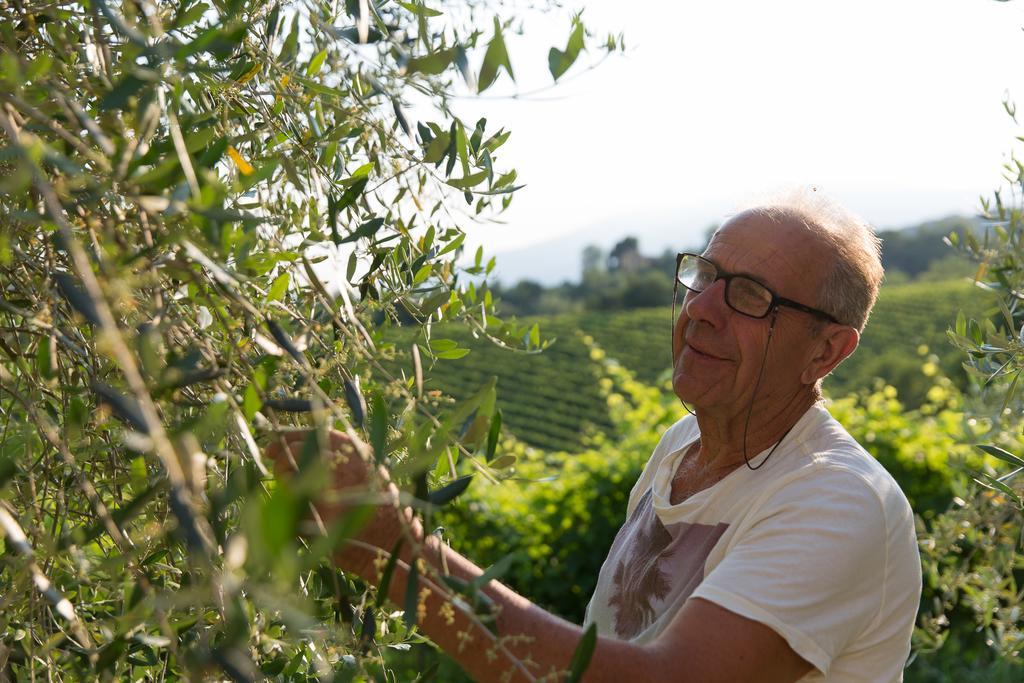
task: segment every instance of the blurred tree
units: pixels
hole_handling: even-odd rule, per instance
[[[585,283],[591,278],[604,273],[607,269],[606,256],[603,251],[597,245],[587,245],[582,252],[582,281]]]
[[[607,271],[612,272],[632,272],[642,268],[647,260],[639,253],[639,244],[636,237],[629,236],[614,245],[607,257]]]
[[[664,306],[666,301],[671,301],[673,289],[672,282],[672,277],[661,271],[652,268],[630,273],[626,275],[622,296],[622,306],[626,309],[646,308]]]
[[[882,260],[887,276],[896,271],[904,273],[912,279],[932,269],[936,263],[943,263],[945,267],[951,267],[954,262],[949,259],[954,256],[942,240],[952,232],[962,237],[979,229],[978,221],[960,216],[952,216],[937,220],[928,221],[906,229],[880,231],[879,236],[882,240]],[[937,279],[941,279],[941,272],[937,273],[933,270],[930,275],[939,275]],[[962,258],[958,259],[962,263],[967,260]],[[955,269],[954,274],[961,272]]]

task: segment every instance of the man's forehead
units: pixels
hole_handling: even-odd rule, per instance
[[[741,234],[746,235],[758,235],[763,241],[772,241],[792,236],[811,237],[809,230],[798,218],[781,215],[771,216],[752,210],[748,210],[735,215],[726,220],[712,236],[712,240],[721,236]]]
[[[810,231],[797,221],[784,218],[777,219],[748,211],[731,218],[716,231],[704,253],[725,269],[756,275],[771,281],[795,276],[805,278],[809,275],[819,273],[826,263],[823,243]]]

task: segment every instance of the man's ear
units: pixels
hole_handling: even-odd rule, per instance
[[[827,375],[841,362],[854,352],[859,342],[859,332],[852,327],[836,324],[829,324],[820,335],[815,346],[815,354],[801,375],[801,381],[806,384],[814,384]]]

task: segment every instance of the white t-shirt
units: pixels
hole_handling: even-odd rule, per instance
[[[671,482],[681,459],[699,435],[696,419],[688,416],[667,429],[631,493],[625,522],[602,567],[585,623],[596,623],[600,634],[645,643],[659,635],[688,598],[699,597],[737,614],[765,624],[784,637],[794,651],[815,667],[802,681],[857,682],[876,683],[901,680],[921,592],[921,571],[911,508],[894,479],[817,403],[799,420],[765,464],[755,472],[742,465],[719,482],[676,505],[670,505]],[[768,450],[750,458],[754,466],[762,461]]]

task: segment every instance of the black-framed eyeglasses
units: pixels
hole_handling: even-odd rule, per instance
[[[694,293],[700,293],[720,279],[725,281],[725,301],[729,307],[739,313],[754,318],[764,318],[780,306],[785,306],[811,314],[837,324],[842,324],[833,316],[826,312],[777,295],[765,285],[749,276],[724,272],[715,263],[704,257],[693,253],[679,253],[676,257],[676,270],[674,288],[674,298],[679,284]]]

